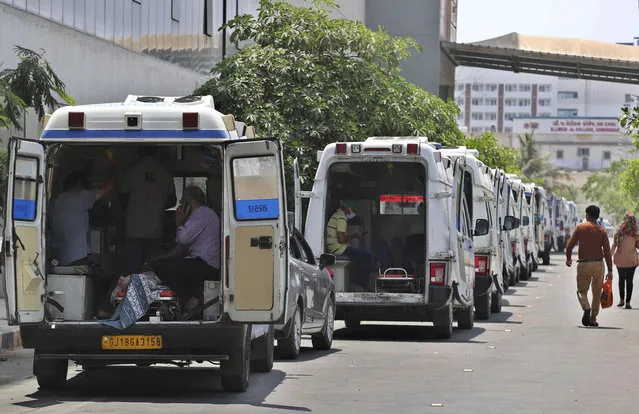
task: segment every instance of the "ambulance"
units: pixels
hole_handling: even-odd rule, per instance
[[[453,331],[453,318],[457,319],[459,329],[471,329],[474,323],[475,265],[473,251],[473,226],[470,215],[471,194],[465,193],[472,185],[463,160],[453,161],[443,155],[438,144],[430,143],[424,137],[372,137],[360,142],[341,142],[330,144],[317,155],[319,162],[311,192],[296,192],[296,205],[301,205],[301,196],[309,197],[309,201],[304,230],[305,237],[317,257],[326,251],[325,238],[328,221],[340,206],[340,200],[353,199],[357,216],[348,222],[347,234],[360,233],[364,240],[352,240],[350,246],[366,250],[372,254],[374,261],[373,272],[366,276],[369,285],[361,289],[353,285],[356,277],[362,277],[360,268],[345,255],[337,256],[337,262],[331,267],[336,287],[336,319],[345,320],[347,328],[359,326],[362,321],[433,321],[437,338],[451,338]]]
[[[253,129],[217,111],[212,96],[161,97],[132,95],[120,103],[63,107],[45,118],[46,126],[38,139],[11,138],[9,142],[9,165],[3,252],[3,275],[5,279],[9,324],[19,325],[23,347],[35,349],[33,371],[42,389],[55,389],[65,385],[69,360],[87,369],[102,365],[168,363],[184,366],[194,362],[212,361],[220,364],[222,385],[225,390],[239,392],[247,390],[250,370],[270,371],[273,364],[273,324],[285,322],[288,276],[286,201],[281,143],[277,139],[257,138]],[[157,311],[123,330],[107,326],[95,317],[96,299],[94,281],[85,267],[60,265],[52,249],[52,236],[48,219],[53,202],[62,192],[63,179],[71,171],[83,170],[88,188],[98,188],[111,170],[120,177],[137,162],[137,150],[145,145],[157,148],[157,162],[173,175],[178,201],[185,186],[197,185],[206,192],[209,206],[220,216],[220,281],[203,281],[204,308],[199,319],[181,321],[179,298],[169,289],[161,292]],[[125,253],[122,210],[118,206],[116,190],[95,202],[90,215],[91,251],[117,262]],[[175,239],[174,208],[166,211],[164,247],[171,250]]]
[[[499,249],[501,253],[501,261],[503,285],[504,291],[514,284],[518,281],[519,267],[514,265],[513,254],[512,241],[514,241],[513,229],[516,229],[517,221],[512,214],[512,195],[511,184],[504,171],[499,169],[492,169],[491,171],[497,196],[497,213],[499,229]]]
[[[515,217],[516,224],[510,232],[511,236],[511,255],[515,272],[514,276],[511,280],[511,284],[517,284],[521,280],[528,280],[526,257],[525,252],[525,243],[522,222],[525,215],[522,199],[524,198],[524,190],[521,181],[517,175],[513,174],[506,174],[511,189],[509,203],[509,214]]]
[[[544,257],[543,264],[547,266],[550,262],[550,251],[553,250],[558,251],[557,231],[556,224],[557,220],[556,219],[558,207],[557,206],[557,196],[551,192],[547,192],[547,213],[545,217],[545,232],[544,236],[545,250],[548,254]]]
[[[464,182],[470,187],[464,189],[470,209],[469,213],[473,226],[473,238],[475,257],[475,314],[477,319],[489,319],[492,312],[497,313],[501,311],[501,303],[503,292],[502,267],[498,257],[499,235],[499,225],[496,214],[498,201],[489,167],[479,160],[479,150],[470,150],[464,147],[442,149],[442,154],[454,160],[464,161],[465,169],[464,174],[471,177]]]
[[[549,265],[550,245],[547,240],[546,231],[547,214],[548,203],[545,188],[535,185],[534,188],[534,197],[533,201],[534,203],[535,225],[535,235],[537,246],[538,258],[542,261],[544,265]]]

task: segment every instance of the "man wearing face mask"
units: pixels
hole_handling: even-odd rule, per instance
[[[356,216],[355,207],[357,203],[353,200],[342,200],[338,209],[331,217],[328,222],[326,232],[326,249],[328,253],[335,255],[345,255],[359,266],[360,271],[356,282],[351,286],[351,290],[366,290],[370,283],[370,275],[372,268],[372,254],[365,250],[350,246],[348,243],[355,238],[363,239],[363,235],[358,233],[352,234],[346,234],[347,228],[347,221]]]

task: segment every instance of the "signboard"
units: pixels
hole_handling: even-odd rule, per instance
[[[542,134],[582,136],[601,135],[622,135],[624,131],[619,124],[617,118],[513,118],[513,133],[529,133]]]

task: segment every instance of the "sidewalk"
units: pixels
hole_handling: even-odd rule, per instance
[[[18,326],[8,326],[8,320],[7,322],[6,312],[5,299],[0,298],[0,351],[5,350],[15,349],[21,347],[21,339]]]

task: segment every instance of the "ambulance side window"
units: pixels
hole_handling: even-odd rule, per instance
[[[276,156],[262,156],[261,157],[239,158],[233,159],[232,163],[234,208],[236,220],[254,220],[277,219],[279,215],[280,188]]]
[[[18,156],[15,162],[14,190],[13,199],[13,219],[24,221],[35,221],[37,214],[37,182],[39,162],[37,159],[33,158]]]

